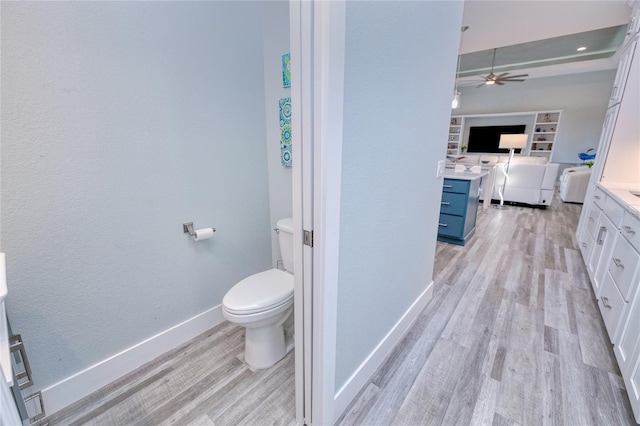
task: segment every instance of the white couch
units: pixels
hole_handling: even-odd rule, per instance
[[[591,169],[586,166],[579,166],[565,169],[560,177],[560,196],[563,202],[583,203],[591,174]]]
[[[499,187],[505,186],[503,196],[505,201],[548,206],[550,205],[553,197],[559,164],[555,163],[539,164],[532,164],[513,162],[509,165],[508,179],[505,185],[505,175],[500,169],[497,173],[492,198],[499,199]]]
[[[504,202],[515,202],[533,205],[550,205],[553,197],[559,164],[555,163],[549,163],[547,157],[525,156],[514,156],[509,167],[509,178],[504,190]],[[458,159],[455,163],[472,164],[480,164],[481,166],[494,168],[492,190],[483,191],[482,198],[488,193],[493,200],[500,200],[499,191],[505,181],[503,169],[508,159],[508,155],[477,154],[463,154],[464,158]]]

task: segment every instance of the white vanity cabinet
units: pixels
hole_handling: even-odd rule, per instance
[[[636,421],[640,424],[640,199],[632,193],[640,190],[640,78],[640,21],[640,2],[632,2],[633,14],[628,34],[621,49],[619,65],[605,118],[587,193],[576,236],[606,328],[612,342]]]

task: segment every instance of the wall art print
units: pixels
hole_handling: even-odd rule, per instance
[[[287,54],[282,55],[282,70],[283,88],[287,88],[291,86],[291,80],[290,57],[290,53],[285,53]]]
[[[281,98],[279,102],[280,130],[281,164],[286,167],[292,167],[291,156],[291,144],[292,140],[291,131],[291,98]]]

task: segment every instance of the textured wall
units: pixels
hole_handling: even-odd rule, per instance
[[[9,288],[8,310],[13,326],[25,339],[37,386],[43,388],[218,304],[227,290],[244,276],[271,267],[271,251],[265,134],[265,112],[261,4],[246,2],[2,2],[2,250],[7,253]],[[213,240],[196,243],[182,233],[182,222],[193,221],[197,227],[215,226],[218,231]]]
[[[272,0],[263,3],[264,49],[264,67],[267,153],[268,157],[271,228],[274,228],[279,219],[292,216],[292,168],[281,165],[280,152],[279,99],[291,96],[291,89],[283,87],[282,81],[281,62],[282,55],[290,51],[289,42],[289,7],[288,0]],[[272,242],[273,264],[281,259],[277,234],[272,231]]]
[[[463,4],[459,2],[384,2],[347,2],[343,147],[336,364],[336,389],[340,389],[432,280],[442,180],[436,178],[437,161],[444,158],[449,119]]]
[[[615,70],[552,77],[531,79],[521,83],[512,83],[501,86],[476,88],[466,87],[461,89],[462,107],[454,112],[454,115],[517,112],[547,110],[563,110],[553,154],[552,162],[579,163],[578,153],[597,147],[615,75]]]

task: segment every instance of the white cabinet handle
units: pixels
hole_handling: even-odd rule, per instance
[[[612,259],[615,265],[619,268],[624,269],[624,265],[620,258],[614,258]]]
[[[449,225],[445,223],[439,223],[438,225],[443,227],[447,227]]]
[[[449,205],[452,203],[448,202],[441,202],[441,205]]]
[[[605,226],[601,226],[599,231],[597,239],[597,243],[598,245],[602,245],[603,244],[603,240],[602,239],[603,233],[606,233],[607,229]]]
[[[608,298],[603,296],[601,296],[601,300],[602,302],[604,307],[608,309],[611,309],[611,306],[606,302],[608,302]]]
[[[625,225],[626,226],[623,226],[624,231],[632,235],[635,235],[636,232],[629,226]]]

